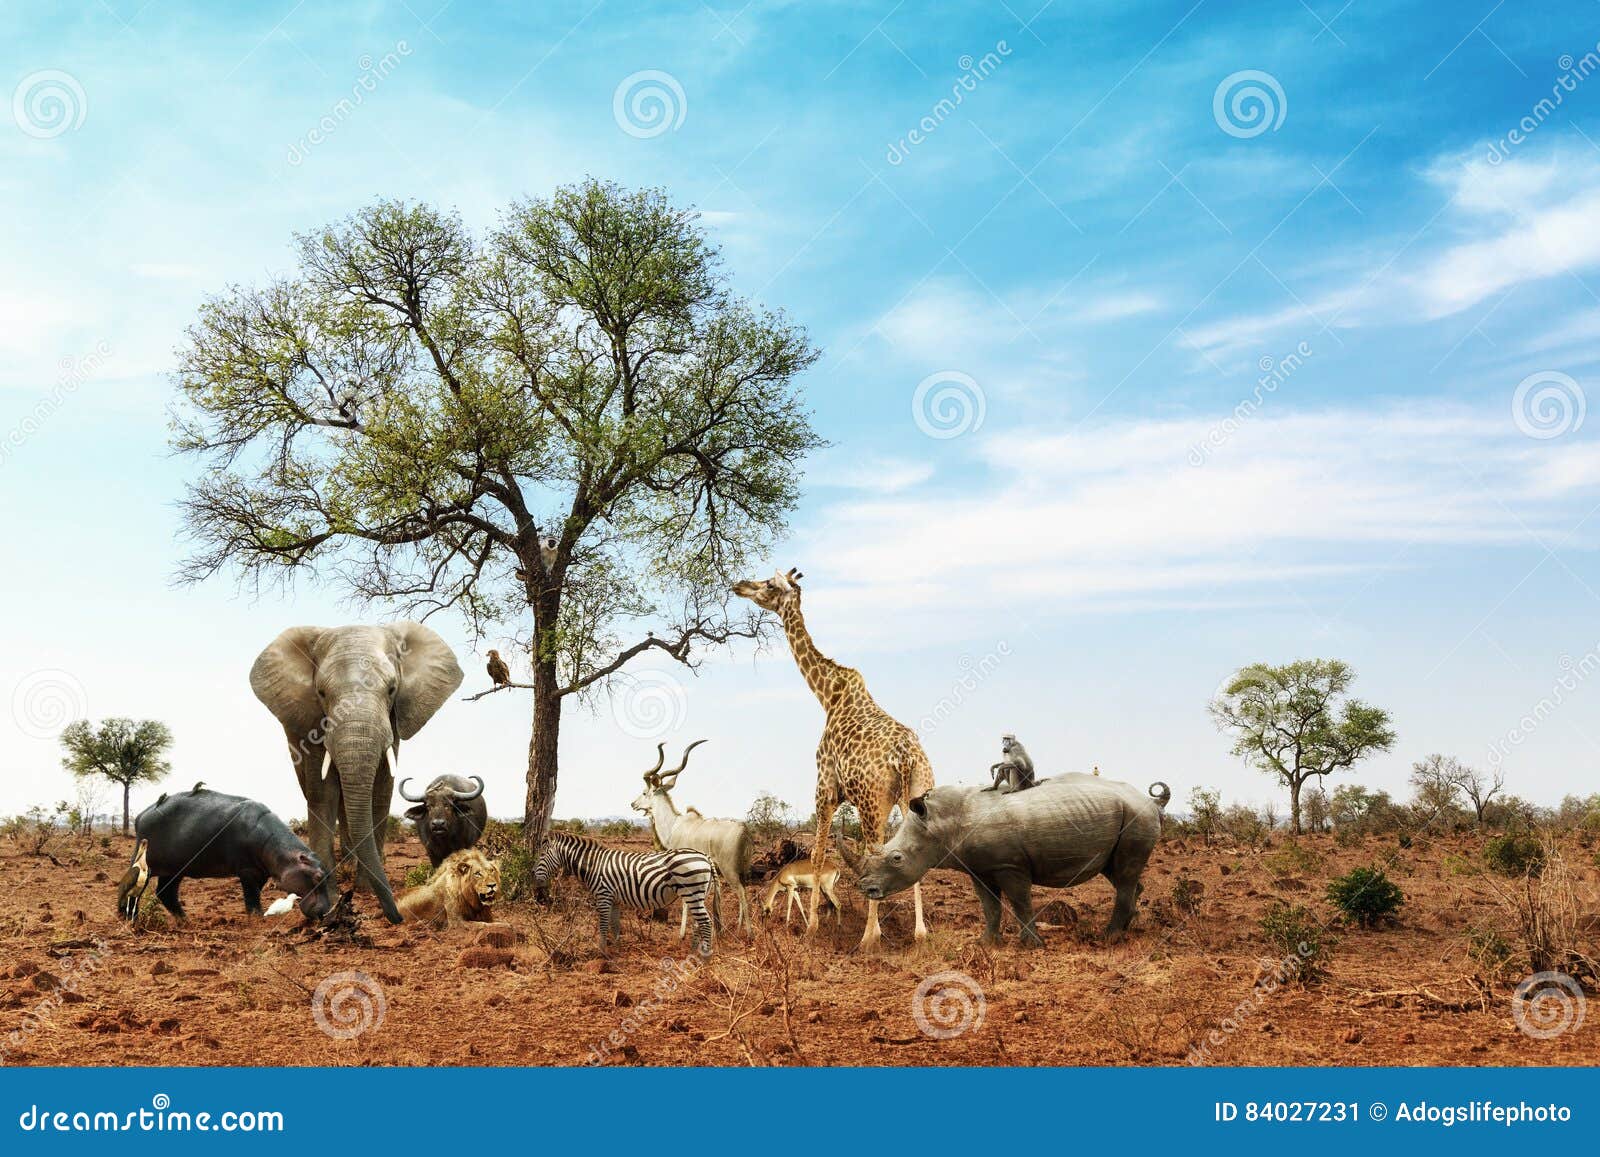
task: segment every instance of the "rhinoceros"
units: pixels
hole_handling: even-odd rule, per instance
[[[1103,874],[1116,889],[1115,906],[1105,934],[1113,941],[1122,937],[1134,913],[1142,875],[1160,832],[1162,811],[1172,796],[1165,783],[1152,784],[1147,796],[1128,784],[1090,775],[1069,774],[1043,779],[1026,791],[1002,794],[971,786],[939,786],[910,801],[910,813],[884,847],[860,858],[858,885],[868,898],[876,901],[912,886],[929,870],[944,866],[971,876],[985,917],[985,943],[998,942],[1003,894],[1020,923],[1023,944],[1043,944],[1033,923],[1031,886],[1071,887]]]

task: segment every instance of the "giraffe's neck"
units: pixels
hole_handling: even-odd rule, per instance
[[[831,709],[836,698],[839,668],[833,661],[822,655],[813,642],[806,627],[798,601],[789,601],[781,609],[781,619],[795,660],[808,685],[826,710]]]

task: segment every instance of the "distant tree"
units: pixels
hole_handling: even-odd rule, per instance
[[[1206,789],[1197,786],[1191,790],[1188,803],[1195,829],[1201,834],[1206,844],[1210,844],[1217,830],[1222,812],[1219,791],[1215,789]]]
[[[1330,803],[1327,793],[1319,787],[1307,791],[1303,798],[1303,818],[1308,829],[1314,833],[1320,833],[1326,830],[1330,815]]]
[[[79,816],[80,833],[86,835],[92,834],[94,821],[103,806],[108,785],[102,782],[96,777],[78,777],[77,782],[75,809]]]
[[[1276,801],[1269,800],[1261,806],[1261,818],[1269,832],[1276,829],[1280,822],[1280,815]]]
[[[1477,769],[1457,764],[1455,768],[1454,781],[1461,792],[1472,805],[1477,826],[1483,828],[1489,807],[1495,796],[1503,793],[1505,783],[1503,770],[1497,766],[1492,773],[1485,773]]]
[[[746,824],[752,838],[759,842],[765,842],[780,837],[790,829],[793,817],[791,806],[769,792],[760,792],[747,813]]]
[[[171,771],[170,765],[164,756],[174,739],[165,723],[153,720],[134,721],[126,718],[108,718],[97,729],[87,720],[74,721],[63,730],[60,741],[67,753],[61,763],[76,777],[101,777],[123,788],[123,833],[129,833],[131,788],[136,784],[160,782]]]
[[[335,580],[356,600],[425,616],[450,607],[478,638],[511,634],[528,648],[532,710],[522,837],[533,847],[549,827],[556,792],[562,707],[604,692],[636,658],[652,653],[692,668],[704,651],[765,629],[757,609],[731,610],[730,584],[763,562],[799,498],[801,462],[820,445],[795,380],[820,355],[797,324],[738,297],[699,216],[662,193],[589,180],[507,207],[498,227],[475,235],[456,215],[425,205],[381,201],[299,238],[296,268],[261,287],[232,287],[203,304],[178,358],[174,446],[206,464],[181,504],[194,550],[180,574],[194,582],[228,569],[256,585],[307,573]]]
[[[1292,832],[1302,834],[1301,793],[1307,782],[1350,767],[1369,754],[1388,749],[1396,739],[1387,712],[1347,696],[1355,672],[1340,660],[1302,660],[1279,666],[1255,664],[1240,670],[1210,704],[1209,710],[1219,729],[1234,736],[1233,752],[1265,772],[1274,775],[1290,792]]]
[[[1557,823],[1562,828],[1592,833],[1600,830],[1600,792],[1586,797],[1570,794],[1563,798],[1557,812]]]
[[[1253,849],[1261,847],[1266,841],[1269,830],[1260,811],[1246,804],[1236,803],[1227,808],[1219,817],[1218,826],[1233,841]]]
[[[1462,794],[1461,781],[1466,770],[1456,759],[1438,754],[1432,754],[1413,764],[1410,781],[1414,791],[1414,806],[1417,822],[1421,825],[1447,832],[1454,830],[1460,817],[1459,800]]]
[[[1334,828],[1361,834],[1389,831],[1400,824],[1400,816],[1393,800],[1389,798],[1389,792],[1371,791],[1357,784],[1340,784],[1334,791],[1330,807]]]

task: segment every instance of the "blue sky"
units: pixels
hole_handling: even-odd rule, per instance
[[[5,4],[0,59],[12,117],[1,120],[0,504],[13,544],[0,584],[11,611],[0,667],[0,813],[71,794],[52,737],[66,716],[132,714],[166,718],[178,732],[177,774],[302,810],[276,727],[244,682],[253,655],[284,625],[355,618],[330,587],[250,599],[223,582],[176,590],[175,500],[194,467],[165,451],[172,351],[206,294],[287,269],[290,238],[379,196],[429,199],[484,227],[508,201],[591,175],[662,186],[702,211],[740,291],[796,316],[826,353],[803,385],[831,448],[811,463],[793,537],[773,563],[806,571],[808,619],[823,650],[863,671],[879,700],[911,724],[960,699],[924,737],[940,781],[974,780],[1014,730],[1048,770],[1083,768],[1263,801],[1274,789],[1230,756],[1202,708],[1239,664],[1328,654],[1356,665],[1361,694],[1392,710],[1401,741],[1354,778],[1399,791],[1411,761],[1437,750],[1483,765],[1499,750],[1514,791],[1544,801],[1600,788],[1597,418],[1583,421],[1600,347],[1600,14],[1589,4],[1443,6],[1312,0],[1247,6],[977,3],[924,12],[912,4],[410,4],[209,6],[109,0],[79,7]],[[623,811],[653,744],[652,705],[676,743],[708,734],[684,797],[706,811],[737,815],[763,789],[809,810],[819,713],[782,648],[712,661],[697,679],[648,674],[564,724],[561,814]],[[449,706],[407,751],[409,770],[483,773],[496,813],[519,811],[528,707],[507,696]],[[476,681],[482,665],[456,622],[438,621]]]

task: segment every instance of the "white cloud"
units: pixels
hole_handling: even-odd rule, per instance
[[[1164,300],[1152,292],[1066,282],[995,296],[963,278],[941,278],[928,281],[876,321],[873,328],[898,348],[920,354],[931,362],[960,362],[1024,339],[1031,346],[1051,334],[1079,326],[1106,324],[1158,311]]]
[[[973,447],[987,479],[975,485],[840,504],[827,511],[816,538],[836,545],[827,555],[834,606],[857,615],[866,634],[888,600],[902,613],[980,620],[977,608],[1024,601],[1064,610],[1101,605],[1104,600],[1158,594],[1202,603],[1256,590],[1265,601],[1283,601],[1294,584],[1385,567],[1403,545],[1525,545],[1532,535],[1558,540],[1577,523],[1600,487],[1592,443],[1540,444],[1521,435],[1508,415],[1434,406],[1254,416],[1218,442],[1208,442],[1230,415],[1174,421],[1130,421],[1052,434],[1010,429]]]
[[[1298,290],[1305,301],[1185,327],[1184,343],[1214,358],[1260,346],[1276,335],[1331,323],[1342,328],[1360,325],[1432,321],[1461,312],[1521,285],[1564,275],[1580,275],[1600,264],[1600,162],[1558,143],[1546,151],[1492,165],[1478,157],[1440,157],[1424,174],[1445,198],[1441,212],[1415,237],[1400,236],[1347,283],[1318,291]],[[1587,308],[1595,299],[1574,285]]]
[[[835,449],[817,454],[808,464],[806,478],[809,485],[817,487],[875,491],[881,493],[897,493],[926,481],[933,476],[933,466],[927,462],[884,456],[848,454]]]

